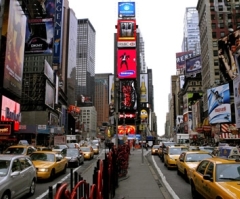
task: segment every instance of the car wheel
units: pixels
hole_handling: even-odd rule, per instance
[[[29,195],[31,196],[34,195],[36,186],[35,181],[36,180],[32,180],[29,191]]]
[[[184,170],[184,178],[187,183],[189,183],[188,174],[187,176],[187,172],[188,171]]]
[[[193,182],[191,182],[191,190],[192,198],[195,199],[199,199],[199,193],[197,191]]]
[[[4,192],[1,199],[10,199],[11,197],[10,198],[10,193],[8,192]]]
[[[55,170],[53,168],[50,175],[50,180],[53,180],[55,177]]]
[[[177,174],[180,175],[181,175],[181,173],[178,167],[177,168]]]

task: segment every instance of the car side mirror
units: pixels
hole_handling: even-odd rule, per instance
[[[182,158],[180,158],[178,159],[182,162],[184,162]]]
[[[212,181],[212,177],[208,174],[204,174],[206,175],[203,175],[203,179],[206,180]]]

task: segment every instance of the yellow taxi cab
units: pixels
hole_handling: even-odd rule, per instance
[[[3,154],[11,154],[26,155],[28,156],[37,150],[36,148],[30,145],[26,145],[18,144],[19,145],[15,145],[9,146],[4,152],[3,150]]]
[[[151,149],[151,155],[159,155],[159,151],[160,145],[153,145]]]
[[[202,160],[194,170],[193,168],[190,179],[192,198],[199,198],[203,197],[206,199],[239,199],[239,195],[240,193],[239,189],[240,175],[240,156],[235,154],[234,158],[229,158],[215,157],[207,159]]]
[[[92,147],[93,146],[82,146],[81,145],[80,150],[84,157],[84,160],[90,160],[94,158],[94,151]]]
[[[177,166],[176,162],[180,155],[183,151],[188,151],[188,147],[183,145],[178,145],[176,144],[172,146],[168,146],[165,151],[164,154],[164,164],[168,169],[173,168],[177,168]]]
[[[179,175],[183,175],[184,178],[186,182],[189,182],[190,176],[190,169],[194,168],[198,165],[200,161],[207,158],[211,158],[212,156],[212,155],[208,153],[210,152],[204,151],[198,150],[200,151],[186,151],[182,152],[176,162],[177,166],[177,174]]]
[[[68,160],[62,156],[62,154],[58,152],[48,151],[36,151],[31,154],[30,157],[37,171],[37,178],[40,179],[48,179],[52,180],[54,179],[56,174],[61,173],[66,173],[66,170],[68,166]]]
[[[93,150],[95,155],[98,155],[99,153],[99,146],[97,145],[92,145]]]

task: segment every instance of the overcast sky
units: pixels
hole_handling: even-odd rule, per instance
[[[171,85],[171,75],[176,75],[176,53],[181,52],[181,48],[183,35],[183,22],[185,10],[186,7],[197,7],[197,0],[174,0],[170,1],[166,0],[151,0],[147,1],[141,0],[135,0],[136,12],[136,22],[143,36],[145,44],[145,60],[147,67],[153,71],[154,96],[155,110],[158,120],[158,135],[164,135],[164,127],[168,110],[168,97],[170,93]],[[118,14],[118,10],[117,8],[118,2],[123,2],[125,1],[109,0],[83,0],[69,0],[69,5],[74,11],[78,19],[84,18],[88,18],[96,30],[96,64],[95,73],[114,73],[113,64],[113,48],[114,46],[113,33],[116,33],[115,25],[117,24]]]

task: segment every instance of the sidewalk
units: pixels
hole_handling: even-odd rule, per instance
[[[151,153],[150,149],[147,151],[144,149],[142,154],[142,149],[136,149],[135,151],[131,150],[131,154],[129,157],[129,166],[127,178],[119,179],[119,185],[115,191],[115,195],[114,199],[172,199],[172,197],[164,186],[160,177],[156,170],[150,157]]]

